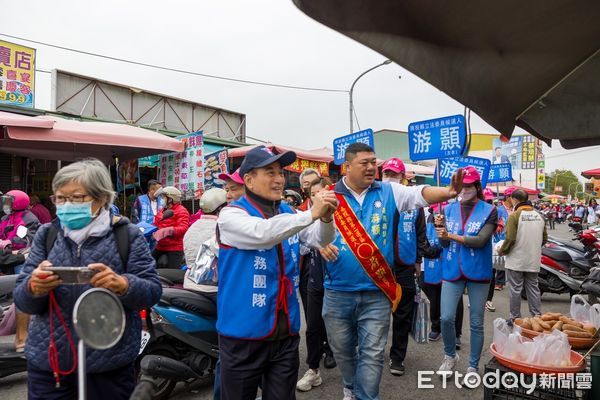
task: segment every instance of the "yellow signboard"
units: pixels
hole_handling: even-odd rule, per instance
[[[0,104],[4,104],[25,107],[34,107],[34,89],[35,67],[35,49],[30,48],[7,42],[0,40]]]

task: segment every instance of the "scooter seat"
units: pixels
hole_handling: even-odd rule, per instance
[[[212,317],[217,317],[217,309],[214,301],[198,292],[193,292],[183,289],[163,288],[163,292],[161,298],[161,302],[164,302],[172,306],[181,308],[192,313]]]
[[[547,247],[543,247],[542,250],[542,254],[557,261],[571,261],[572,259],[570,255],[565,251],[561,249],[557,248]]]
[[[160,276],[175,284],[183,284],[185,275],[185,271],[180,269],[170,269],[160,268],[156,270],[159,276]]]

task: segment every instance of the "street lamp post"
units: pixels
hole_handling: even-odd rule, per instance
[[[355,85],[359,79],[369,72],[379,67],[390,64],[393,61],[389,60],[385,60],[385,61],[365,71],[356,78],[353,83],[350,90],[349,95],[349,106],[350,128],[350,133],[354,132],[353,131],[353,90]]]

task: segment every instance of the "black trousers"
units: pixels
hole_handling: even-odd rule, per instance
[[[308,260],[309,255],[305,255],[307,256],[302,256],[301,261],[300,280],[299,285],[299,289],[301,300],[302,305],[306,321],[308,319],[307,314],[307,306],[308,302],[307,298],[308,286],[310,275],[310,266]]]
[[[402,296],[397,308],[393,314],[392,331],[392,344],[390,350],[390,359],[399,362],[403,362],[406,355],[409,337],[412,326],[412,321],[415,308],[415,303],[414,299],[416,292],[415,288],[402,286]]]
[[[496,278],[495,276],[497,272],[494,268],[492,275],[492,277],[490,283],[488,292],[487,301],[492,301],[493,299],[495,288],[496,282]]]
[[[421,287],[430,301],[430,309],[431,331],[441,333],[440,319],[441,311],[441,292],[442,284],[432,285],[424,283],[421,277]],[[462,328],[464,309],[462,295],[457,306],[457,310],[455,322],[456,336],[458,337],[462,335]]]
[[[307,356],[306,362],[310,369],[318,369],[320,365],[320,361],[323,354],[333,354],[327,341],[327,333],[322,314],[324,291],[311,290],[310,287],[307,292],[307,310],[306,319],[307,323],[306,334]]]
[[[134,389],[136,380],[133,363],[110,371],[99,373],[87,373],[87,400],[128,400]],[[77,372],[66,376],[62,376],[60,380],[60,388],[55,388],[55,380],[52,372],[38,370],[28,367],[28,400],[69,400],[78,398],[78,383]]]
[[[299,360],[299,336],[291,336],[285,339],[276,341],[254,341],[229,338],[220,335],[219,339],[221,368],[221,400],[255,400],[259,383],[262,383],[262,400],[295,400],[296,383],[298,378]]]
[[[161,268],[180,269],[183,263],[184,257],[184,251],[160,251],[155,249],[152,253],[153,258],[157,261],[157,268]]]

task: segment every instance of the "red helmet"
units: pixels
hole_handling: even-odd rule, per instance
[[[18,190],[12,190],[8,192],[3,196],[11,199],[11,206],[14,211],[21,211],[26,210],[29,206],[30,202],[30,198],[25,192]]]

